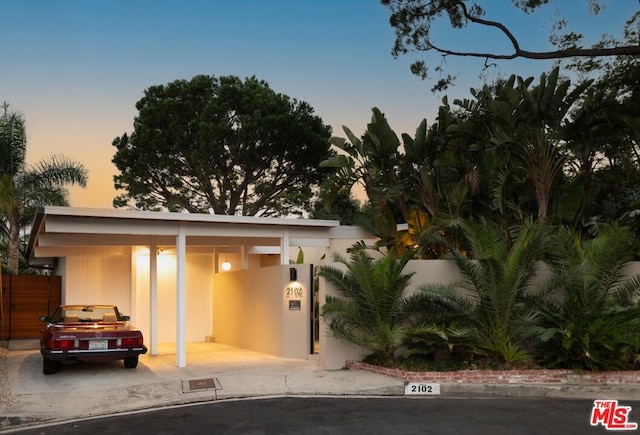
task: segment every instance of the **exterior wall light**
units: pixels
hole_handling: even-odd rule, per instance
[[[292,267],[291,269],[290,267],[290,280],[292,281],[296,281],[297,279],[297,269]]]
[[[225,260],[221,265],[222,270],[225,271],[229,271],[231,268],[231,263],[229,261]]]

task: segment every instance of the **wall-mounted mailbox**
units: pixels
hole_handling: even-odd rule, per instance
[[[298,311],[301,310],[301,301],[299,300],[289,300],[289,310],[294,310]]]

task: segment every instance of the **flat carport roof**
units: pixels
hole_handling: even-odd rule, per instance
[[[246,256],[252,253],[279,253],[282,265],[289,263],[290,247],[329,247],[332,239],[360,240],[373,238],[370,234],[358,227],[340,225],[339,221],[325,220],[237,216],[103,209],[60,207],[45,207],[38,210],[33,223],[27,253],[29,258],[52,259],[66,256],[78,247],[149,246],[151,253],[163,246],[175,246],[177,259],[177,321],[180,329],[176,339],[177,365],[182,368],[186,365],[185,320],[185,292],[186,246],[212,246],[219,250],[240,248],[244,254],[243,265],[247,264]],[[151,256],[151,287],[152,301],[157,290],[155,256]],[[152,332],[156,314],[152,308]]]
[[[288,260],[288,251],[290,246],[328,246],[331,239],[371,237],[359,228],[340,226],[339,221],[284,218],[274,218],[140,211],[61,207],[45,207],[37,211],[33,224],[27,254],[33,258],[64,256],[68,248],[95,246],[147,246],[154,242],[158,245],[175,245],[180,228],[184,231],[189,245],[206,246],[244,246],[248,251],[265,252],[265,247],[279,248],[268,253],[281,253]]]

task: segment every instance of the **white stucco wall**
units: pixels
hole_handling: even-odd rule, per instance
[[[213,276],[213,335],[216,342],[287,358],[306,359],[309,353],[310,345],[309,283],[310,276],[308,264],[275,266],[245,271],[221,272]],[[291,266],[297,269],[297,282],[291,282],[289,276]],[[294,309],[290,309],[290,301],[299,301],[299,311],[295,302],[292,304]]]
[[[450,260],[410,260],[404,268],[404,273],[414,273],[408,288],[409,293],[413,292],[418,289],[421,285],[433,283],[449,283],[461,280],[463,277],[454,262]]]

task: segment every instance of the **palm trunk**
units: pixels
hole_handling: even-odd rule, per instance
[[[541,224],[547,223],[546,222],[548,215],[549,193],[547,189],[541,187],[540,189],[535,189],[537,190],[536,194],[538,203],[538,222]]]

